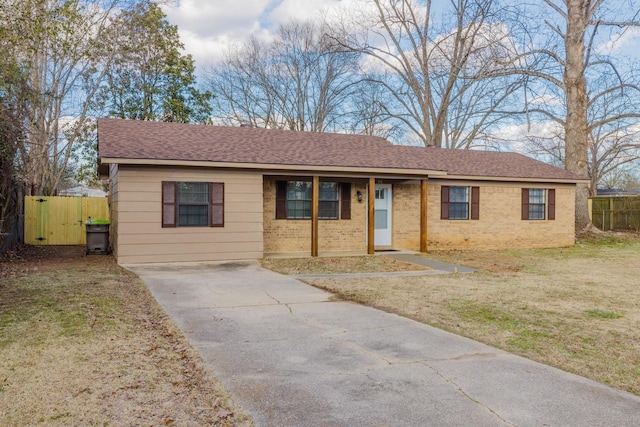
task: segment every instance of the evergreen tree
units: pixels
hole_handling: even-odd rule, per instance
[[[179,39],[177,27],[168,23],[166,16],[156,3],[142,3],[134,8],[123,12],[118,19],[118,24],[113,26],[112,31],[119,31],[120,44],[117,57],[108,71],[106,80],[102,88],[99,101],[103,103],[111,116],[129,119],[165,121],[188,123],[190,122],[209,123],[212,109],[209,102],[213,96],[207,91],[200,91],[196,85],[194,59],[189,55],[180,54],[183,46]]]

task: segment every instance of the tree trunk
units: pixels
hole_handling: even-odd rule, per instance
[[[566,64],[563,78],[565,87],[567,115],[565,125],[565,168],[570,171],[588,177],[588,132],[587,109],[588,103],[587,86],[585,76],[585,43],[584,38],[588,23],[588,13],[589,2],[585,0],[566,0],[567,8],[567,29],[565,38]],[[588,212],[588,187],[585,183],[576,187],[576,230],[582,230],[590,224]]]

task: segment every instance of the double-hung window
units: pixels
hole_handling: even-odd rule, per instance
[[[339,215],[339,199],[338,184],[334,182],[319,182],[319,210],[318,215],[319,219],[338,219]]]
[[[441,186],[441,219],[456,220],[466,220],[470,219],[475,220],[479,220],[479,187],[457,186]]]
[[[196,182],[173,182],[163,181],[162,186],[162,227],[224,227],[224,183]]]
[[[299,181],[288,181],[286,184],[286,210],[288,219],[307,219],[311,218],[311,213],[312,191],[311,182]]]
[[[312,181],[276,181],[276,219],[311,219],[312,197]],[[319,182],[318,195],[318,215],[319,219],[350,219],[351,203],[351,183]]]
[[[555,220],[555,189],[531,188],[522,188],[522,220]]]
[[[209,183],[195,182],[181,182],[177,184],[178,188],[178,226],[208,226],[209,190]]]

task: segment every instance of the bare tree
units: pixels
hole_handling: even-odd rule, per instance
[[[540,85],[552,85],[552,93],[558,93],[562,100],[562,109],[555,104],[538,105],[526,110],[530,113],[539,113],[563,126],[563,160],[566,169],[586,177],[591,173],[593,191],[599,178],[621,159],[629,158],[631,144],[628,134],[629,119],[639,119],[637,103],[615,103],[615,97],[625,99],[629,96],[637,97],[640,89],[635,78],[625,79],[611,56],[598,50],[598,43],[603,36],[609,38],[614,37],[613,31],[624,31],[630,27],[640,25],[637,6],[629,2],[629,8],[605,8],[603,0],[542,0],[547,7],[542,13],[536,7],[535,17],[544,16],[544,26],[551,31],[543,47],[530,50],[522,53],[522,63],[531,64],[525,58],[535,58],[535,67],[522,68],[518,72],[538,80],[529,87],[539,91]],[[582,229],[590,225],[587,200],[589,195],[589,186],[578,185],[576,197],[576,228]],[[531,27],[530,40],[539,38],[544,29]],[[609,77],[605,85],[598,77],[603,75]],[[621,10],[630,10],[630,14],[621,17]],[[528,22],[536,22],[531,16]]]
[[[634,163],[640,159],[640,129],[632,128],[625,131],[615,130],[598,134],[596,138],[592,139],[589,144],[590,156],[590,195],[595,197],[598,188],[606,176],[613,176],[618,169],[625,170],[625,165]]]
[[[25,83],[25,76],[5,43],[0,40],[0,253],[18,244],[20,238],[17,232],[18,226],[18,220],[24,187],[18,176],[15,159],[19,147],[23,144],[25,135],[25,119],[27,115],[27,105],[30,95],[29,90]]]
[[[293,21],[280,27],[274,40],[266,42],[254,37],[242,46],[231,49],[221,64],[209,71],[211,89],[216,95],[215,103],[222,119],[234,123],[247,123],[257,127],[279,128],[320,132],[344,128],[345,111],[353,91],[354,82],[351,77],[356,69],[354,55],[347,53],[336,53],[324,34],[324,29],[314,23]]]
[[[637,172],[638,164],[626,164],[628,165],[621,166],[613,170],[608,174],[603,176],[600,182],[602,188],[621,189],[629,190],[632,189],[640,189],[640,177]]]
[[[344,44],[338,36],[334,41],[344,48],[367,56],[370,60],[362,64],[369,80],[382,86],[394,97],[394,104],[386,106],[388,114],[401,121],[426,145],[453,148],[468,148],[478,142],[495,123],[508,115],[499,110],[519,88],[522,80],[506,73],[497,76],[494,72],[496,68],[503,69],[510,58],[515,57],[517,51],[507,29],[499,20],[499,9],[493,0],[452,0],[440,26],[433,23],[432,1],[396,0],[373,0],[374,13],[364,11],[342,22],[341,38],[349,40]],[[360,30],[353,32],[354,27]]]
[[[350,101],[351,107],[351,111],[349,112],[350,126],[349,130],[354,133],[377,136],[392,141],[396,141],[404,137],[402,123],[393,117],[389,110],[389,105],[394,104],[390,94],[380,86],[365,79],[359,82],[357,88],[354,92]]]
[[[588,126],[588,168],[590,180],[589,195],[594,196],[603,177],[614,174],[615,170],[640,159],[640,90],[633,84],[629,83],[637,80],[633,72],[618,74],[604,70],[600,74],[587,72],[589,85],[587,118]],[[542,108],[546,116],[554,119],[547,122],[546,133],[529,136],[529,152],[561,167],[565,166],[565,126],[566,106],[556,98],[544,103],[538,103],[537,110]]]
[[[638,80],[630,72],[626,75],[610,73],[601,75],[593,81],[593,86],[600,89],[596,92],[590,91],[587,117],[589,137],[588,142],[588,156],[590,181],[589,192],[591,196],[597,195],[597,189],[603,177],[613,174],[616,169],[624,169],[624,166],[635,162],[640,159],[640,88],[630,83]]]
[[[19,64],[27,73],[27,86],[34,95],[29,101],[25,141],[18,150],[18,164],[21,170],[21,178],[31,194],[53,194],[67,171],[73,146],[86,123],[94,95],[100,81],[104,76],[105,63],[110,62],[118,40],[107,39],[105,30],[111,23],[111,19],[124,4],[124,0],[53,0],[49,1],[27,0],[5,0],[0,8],[0,22],[4,24],[3,42],[10,45]]]

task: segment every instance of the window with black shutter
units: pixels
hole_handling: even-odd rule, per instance
[[[555,189],[531,188],[522,188],[522,220],[555,220]]]
[[[162,227],[224,227],[224,183],[192,182],[183,182],[163,181],[162,186]]]
[[[276,181],[276,219],[311,219],[312,190],[312,185],[311,181]],[[351,183],[319,182],[319,188],[318,213],[319,219],[351,219]]]
[[[441,186],[441,219],[456,220],[478,220],[480,207],[480,194],[479,187],[455,186]]]

